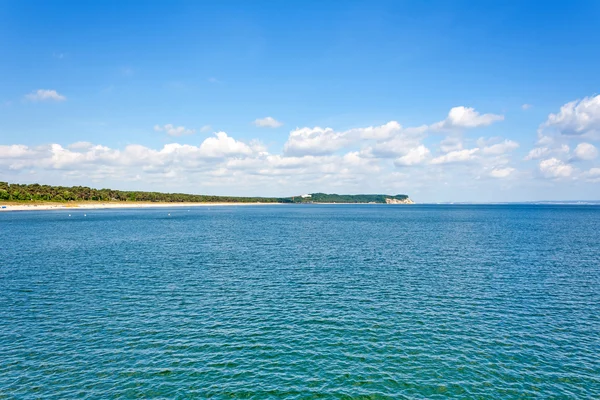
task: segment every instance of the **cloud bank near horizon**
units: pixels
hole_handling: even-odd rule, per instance
[[[288,195],[308,191],[349,192],[428,193],[426,197],[448,186],[465,188],[481,187],[507,191],[518,185],[546,188],[558,185],[588,185],[600,182],[600,167],[597,147],[593,142],[600,140],[600,95],[569,102],[547,118],[531,136],[532,145],[505,138],[480,136],[477,140],[469,139],[464,132],[500,123],[505,119],[504,115],[479,112],[473,108],[462,106],[452,107],[444,119],[424,125],[404,127],[400,122],[393,120],[380,125],[341,130],[330,127],[301,127],[291,130],[283,147],[268,146],[258,140],[243,141],[226,132],[217,132],[193,145],[173,142],[156,149],[138,144],[130,144],[120,148],[111,148],[97,143],[79,142],[67,144],[51,143],[43,145],[0,144],[0,170],[3,179],[13,182],[70,183],[165,191],[209,192],[248,195]],[[195,133],[195,129],[167,124],[154,126],[154,130],[174,138]],[[255,120],[256,127],[281,127],[281,122],[271,117]],[[56,91],[35,94],[42,99],[60,100]],[[517,154],[517,150],[526,151],[526,156]]]

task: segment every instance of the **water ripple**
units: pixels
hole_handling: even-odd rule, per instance
[[[459,398],[600,398],[600,235],[600,208],[559,206],[295,206],[249,207],[182,210],[116,210],[88,211],[85,219],[75,211],[57,212],[3,213],[0,222],[5,241],[0,251],[0,398],[253,398],[416,399]]]

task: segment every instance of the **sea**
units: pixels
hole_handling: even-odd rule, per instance
[[[137,209],[30,211],[0,213],[0,399],[136,398],[149,399],[445,399],[600,398],[600,206],[570,205],[331,205],[306,204]]]

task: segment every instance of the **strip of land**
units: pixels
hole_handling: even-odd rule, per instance
[[[43,203],[33,204],[14,203],[12,204],[0,203],[0,212],[15,211],[29,211],[52,210],[84,210],[103,209],[140,208],[154,208],[177,207],[196,207],[219,206],[238,206],[261,205],[277,205],[285,203],[241,203],[233,202],[197,203],[199,202],[188,203],[176,202],[170,203],[148,202],[150,203],[138,202],[112,202],[106,203],[96,202],[74,203],[70,202],[66,204]]]
[[[6,182],[0,182],[0,211],[49,210],[56,210],[73,208],[86,209],[121,208],[174,207],[241,205],[274,204],[300,204],[304,203],[327,204],[413,204],[412,200],[403,194],[394,195],[376,194],[357,194],[353,195],[316,193],[306,194],[289,197],[247,197],[204,195],[194,194],[133,191],[124,191],[108,189],[96,189],[80,186],[68,187],[33,184],[10,184]]]

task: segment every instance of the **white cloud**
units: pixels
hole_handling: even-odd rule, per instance
[[[594,167],[584,173],[584,177],[590,182],[591,182],[595,183],[600,182],[600,168]]]
[[[173,137],[177,137],[185,135],[190,135],[195,133],[195,129],[189,129],[182,126],[177,127],[171,124],[167,124],[163,126],[155,125],[154,130],[158,132],[164,132]]]
[[[284,153],[287,155],[297,156],[308,155],[324,155],[331,154],[343,148],[361,141],[372,140],[379,140],[374,149],[374,154],[379,146],[383,147],[388,154],[395,146],[400,145],[399,141],[403,141],[415,132],[414,128],[403,130],[400,124],[394,120],[387,123],[379,126],[371,126],[364,128],[356,128],[340,132],[336,131],[331,128],[310,127],[298,128],[291,131],[287,141],[284,146]],[[392,156],[397,156],[399,153],[393,153]],[[401,146],[406,147],[406,143],[402,143]],[[380,141],[386,139],[390,141],[384,142]],[[409,144],[408,148],[415,147]],[[400,154],[404,154],[403,150]]]
[[[463,149],[463,144],[461,139],[456,137],[453,137],[449,136],[440,142],[440,150],[445,153],[453,151],[455,151]]]
[[[515,169],[510,167],[507,167],[503,168],[495,168],[491,170],[489,175],[494,178],[505,178],[511,175],[515,170]]]
[[[550,149],[546,147],[538,147],[529,151],[529,153],[525,156],[524,160],[534,160],[542,158],[546,156],[550,153]]]
[[[349,138],[342,132],[336,132],[331,128],[322,128],[318,127],[310,128],[306,127],[297,129],[291,132],[287,141],[284,146],[284,153],[287,155],[297,156],[308,155],[322,155],[331,154],[345,146],[350,142]]]
[[[378,140],[387,139],[398,133],[402,130],[402,126],[396,121],[392,121],[380,126],[371,126],[363,128],[352,129],[346,132],[346,136],[349,136],[362,139],[374,139]]]
[[[50,159],[48,160],[52,167],[56,169],[66,169],[77,168],[82,165],[99,163],[108,164],[114,163],[120,155],[120,151],[111,149],[107,147],[99,145],[94,145],[82,152],[73,151],[58,144],[52,144],[50,147]]]
[[[567,155],[570,151],[569,146],[565,144],[557,146],[552,142],[550,143],[555,147],[537,147],[532,149],[524,158],[525,161],[534,160],[540,159],[548,156],[552,154],[559,156]]]
[[[579,143],[574,150],[574,155],[576,159],[583,160],[591,160],[595,159],[598,155],[598,150],[594,145],[587,143]]]
[[[430,150],[423,145],[419,145],[419,146],[409,150],[404,156],[398,158],[393,162],[397,166],[410,166],[420,164],[424,162],[430,155]]]
[[[251,148],[253,152],[259,155],[268,155],[268,150],[266,145],[262,143],[259,139],[254,139],[249,142],[249,147]]]
[[[229,159],[226,163],[226,168],[232,170],[237,170],[264,175],[271,175],[288,174],[292,170],[302,170],[325,162],[331,157],[317,157],[313,156],[293,157],[287,157],[279,155],[272,155],[264,154],[260,157],[256,158],[239,158]]]
[[[340,172],[347,175],[355,173],[359,173],[363,174],[371,172],[375,173],[380,171],[380,168],[378,164],[377,160],[368,159],[361,157],[359,152],[356,151],[347,153],[341,157],[341,167]],[[335,173],[336,167],[334,162],[333,166],[333,170]]]
[[[464,192],[466,200],[474,198],[489,189],[490,196],[496,190],[506,190],[506,185],[522,185],[531,175],[510,164],[510,155],[484,154],[483,149],[498,144],[498,139],[484,142],[490,146],[456,150],[434,157],[424,143],[418,143],[412,147],[400,146],[394,150],[402,153],[392,158],[382,158],[356,148],[339,155],[339,143],[333,140],[335,152],[326,154],[270,154],[266,146],[257,140],[246,143],[235,139],[224,132],[218,132],[196,145],[172,143],[156,148],[133,144],[118,149],[86,142],[79,142],[68,145],[53,144],[35,147],[22,145],[0,146],[0,172],[5,180],[18,182],[31,173],[35,173],[41,183],[63,182],[114,188],[115,183],[140,182],[142,187],[132,183],[129,187],[140,190],[178,191],[248,195],[291,195],[295,193],[316,191],[349,192],[405,192],[420,199],[419,190],[437,193],[452,189],[457,196]],[[581,174],[565,161],[551,158],[540,163],[541,175],[551,178],[578,178],[582,184],[599,180],[598,171],[593,169]],[[338,132],[325,128],[317,132],[328,137],[342,134],[342,141],[358,133]],[[501,186],[489,186],[492,178],[508,180]],[[326,147],[331,142],[324,141]]]
[[[431,160],[431,164],[439,164],[458,163],[470,161],[475,159],[477,153],[481,150],[478,148],[471,149],[466,149],[448,152],[447,154],[437,157]]]
[[[450,111],[446,119],[430,126],[432,130],[444,130],[468,128],[474,128],[487,126],[495,122],[504,120],[504,116],[495,114],[480,114],[473,108],[461,106],[457,107],[453,107]]]
[[[360,152],[368,157],[396,158],[405,156],[408,151],[417,147],[430,130],[449,130],[459,128],[472,128],[484,126],[504,119],[503,115],[487,114],[480,114],[472,108],[462,107],[453,107],[445,120],[431,125],[404,128],[396,121],[390,121],[384,125],[361,128],[356,128],[341,132],[337,132],[330,128],[310,127],[299,128],[291,132],[289,138],[284,147],[286,155],[317,155],[330,154],[342,148],[361,141],[375,141]],[[457,151],[463,148],[460,139],[448,137],[440,146],[443,152]],[[487,150],[492,151],[508,150],[513,148],[516,143],[508,140],[507,143]]]
[[[536,143],[536,145],[541,146],[548,146],[555,145],[556,139],[553,137],[539,133],[538,135],[538,139]]]
[[[366,147],[363,151],[368,157],[383,158],[394,158],[406,155],[413,149],[419,146],[424,136],[421,131],[420,132],[407,129],[388,140],[384,141],[380,141],[371,146]]]
[[[284,124],[269,116],[261,119],[257,119],[254,121],[254,125],[258,127],[262,127],[275,128],[280,127]]]
[[[253,153],[252,149],[246,144],[228,136],[225,132],[217,132],[214,137],[205,139],[199,148],[201,154],[206,157],[219,157],[232,156],[249,155]]]
[[[459,131],[450,131],[447,137],[431,135],[432,125],[404,127],[396,120],[382,124],[339,131],[328,127],[305,127],[292,130],[280,154],[270,154],[268,146],[258,140],[240,141],[223,132],[217,132],[192,144],[171,143],[154,148],[136,144],[113,148],[87,142],[38,146],[14,145],[0,145],[0,174],[8,181],[26,181],[32,172],[41,183],[65,182],[77,184],[117,187],[120,182],[140,182],[132,189],[230,194],[294,195],[294,193],[320,191],[355,192],[406,192],[422,200],[497,200],[496,194],[508,193],[503,199],[509,201],[512,188],[532,187],[530,193],[545,197],[544,187],[586,185],[589,192],[590,182],[600,182],[600,169],[588,162],[598,157],[596,145],[581,143],[571,152],[567,138],[545,133],[538,134],[538,142],[524,159],[538,161],[532,166],[516,156],[517,142],[502,138],[480,138],[474,146],[470,137]],[[490,121],[480,114],[467,112],[467,120],[459,118],[451,111],[444,128],[482,126]],[[176,136],[194,131],[185,127],[168,124],[154,127],[157,131]],[[541,176],[555,180],[545,181],[533,178]],[[575,165],[585,167],[588,171],[577,169]],[[201,131],[212,130],[206,125]],[[574,160],[586,160],[577,165]]]
[[[26,95],[25,97],[27,100],[35,102],[40,101],[65,101],[66,97],[60,94],[55,90],[38,89],[38,90]]]
[[[539,168],[543,175],[550,178],[565,178],[571,176],[574,171],[574,169],[571,165],[567,164],[560,160],[556,158],[549,158],[551,159],[542,160],[539,164]]]
[[[212,128],[211,125],[205,125],[200,128],[200,132],[204,133],[209,132],[213,129]]]
[[[28,146],[24,145],[0,145],[0,159],[7,159],[20,158],[32,156],[35,154]]]
[[[558,113],[549,115],[547,120],[541,127],[541,129],[548,128],[553,128],[559,133],[565,135],[595,135],[600,129],[600,95],[592,97],[586,97],[580,100],[576,100],[563,105]]]
[[[512,151],[518,148],[520,146],[517,142],[507,139],[502,142],[483,147],[482,152],[483,154],[496,155],[504,154],[508,152]]]
[[[79,141],[81,142],[76,142],[69,145],[68,148],[72,150],[85,150],[90,148],[93,147],[93,143],[84,141]]]
[[[528,110],[533,107],[531,104],[524,104],[520,107],[524,110]]]
[[[488,114],[481,115],[472,108],[461,107],[453,107],[445,120],[431,125],[404,128],[398,121],[390,121],[384,125],[352,129],[340,132],[327,128],[316,127],[312,128],[306,127],[292,131],[284,147],[286,155],[318,155],[331,154],[340,149],[361,142],[370,142],[360,151],[365,157],[398,158],[405,156],[410,150],[419,146],[429,130],[449,130],[457,128],[472,128],[484,126],[504,119],[502,115]],[[439,147],[445,152],[455,151],[463,149],[461,139],[449,137]],[[491,152],[500,150],[509,151],[518,143],[510,141],[487,150]]]
[[[83,142],[78,142],[66,147],[56,144],[52,144],[33,148],[23,145],[0,146],[0,171],[2,166],[7,166],[12,169],[20,169],[34,167],[45,169],[72,170],[85,170],[90,168],[119,169],[127,169],[131,167],[141,167],[146,172],[151,172],[157,170],[164,171],[174,168],[192,169],[229,158],[258,156],[257,151],[250,146],[229,136],[224,132],[217,132],[215,136],[205,139],[199,146],[185,145],[174,143],[167,144],[161,149],[156,150],[140,145],[134,144],[126,146],[123,150],[114,149],[104,146]]]

